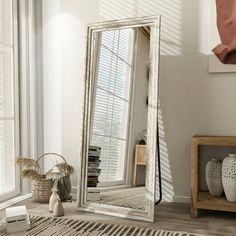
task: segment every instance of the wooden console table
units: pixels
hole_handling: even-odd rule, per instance
[[[145,166],[147,165],[147,160],[146,149],[146,145],[136,145],[135,154],[134,170],[133,185],[134,186],[136,186],[137,176],[137,169],[138,165]]]
[[[199,158],[198,154],[200,145],[224,146],[232,147],[236,147],[236,136],[193,136],[192,140],[191,149],[191,196],[192,194],[191,201],[191,217],[196,218],[198,215],[198,209],[216,210],[223,211],[227,211],[236,212],[236,203],[232,203],[226,200],[225,196],[219,197],[214,197],[210,196],[209,192],[199,190],[199,182],[198,184],[199,178]]]

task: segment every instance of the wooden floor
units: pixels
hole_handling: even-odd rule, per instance
[[[100,195],[101,199],[97,201],[93,201],[93,202],[116,206],[126,207],[134,209],[145,210],[145,187],[143,186],[141,187],[134,187],[120,188],[109,190],[111,189],[105,190],[101,189],[101,193]]]
[[[203,234],[207,235],[224,236],[236,236],[236,213],[219,212],[209,211],[204,211],[200,212],[198,219],[190,219],[190,208],[188,204],[172,203],[162,203],[155,207],[155,223],[150,223],[138,221],[117,218],[115,217],[106,216],[83,212],[78,211],[76,208],[76,203],[74,202],[72,203],[64,203],[65,213],[66,214],[64,217],[82,220],[101,222],[117,224],[121,224],[144,227],[149,227],[157,229],[161,229],[177,231],[182,231],[186,232]],[[30,214],[45,216],[51,216],[51,213],[48,212],[48,204],[41,204],[33,202],[30,200],[25,200],[17,205],[26,205]],[[3,209],[0,213],[0,218],[4,218],[4,212]]]

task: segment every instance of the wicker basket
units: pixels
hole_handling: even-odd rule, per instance
[[[51,191],[51,190],[53,186],[53,181],[50,179],[46,179],[46,175],[42,175],[42,178],[39,180],[32,180],[32,196],[33,200],[42,203],[48,203],[52,192]],[[57,156],[61,158],[63,162],[67,163],[64,157],[61,155],[54,153],[45,153],[36,160],[37,163],[39,163],[39,160],[49,155],[50,156],[52,155]],[[70,177],[69,175],[64,177],[66,182],[69,187],[70,181]],[[69,195],[68,190],[70,193],[71,189],[72,188],[67,189],[67,192]],[[64,198],[61,200],[65,200],[63,193],[61,194]],[[68,183],[69,180],[69,185]]]
[[[53,184],[51,179],[48,179],[44,178],[40,180],[33,180],[32,183],[32,196],[33,200],[42,203],[48,203],[51,195],[52,184]]]

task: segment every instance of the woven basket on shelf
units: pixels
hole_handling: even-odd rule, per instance
[[[41,180],[33,180],[32,183],[32,199],[35,201],[42,203],[48,203],[52,192],[51,193],[52,185],[53,183],[51,179],[42,178]]]

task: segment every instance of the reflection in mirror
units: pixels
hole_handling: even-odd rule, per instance
[[[149,59],[150,39],[150,30],[147,25],[146,27],[124,28],[124,29],[101,31],[95,33],[95,52],[93,77],[94,81],[92,92],[92,102],[88,159],[87,170],[87,202],[93,202],[122,207],[130,208],[140,210],[146,210],[145,187],[145,175],[147,161],[146,152],[146,144],[148,104]]]

